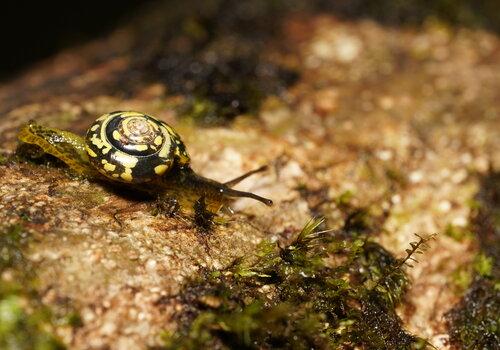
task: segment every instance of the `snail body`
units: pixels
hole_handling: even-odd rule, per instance
[[[172,127],[162,121],[143,113],[131,111],[117,111],[99,117],[89,128],[84,138],[70,132],[44,126],[31,122],[24,126],[18,134],[19,140],[25,143],[37,145],[45,152],[63,160],[74,172],[87,177],[104,179],[108,181],[124,183],[134,188],[155,195],[173,198],[183,205],[192,204],[201,199],[206,202],[208,210],[216,212],[234,197],[249,197],[270,206],[272,201],[254,194],[235,190],[230,188],[252,174],[262,171],[264,167],[250,172],[226,183],[222,183],[197,175],[190,167],[190,158],[180,137]]]

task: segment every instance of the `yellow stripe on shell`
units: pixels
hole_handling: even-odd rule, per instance
[[[153,122],[151,124],[156,131],[160,130],[159,129],[159,127],[157,123]]]
[[[90,140],[92,142],[91,143],[98,147],[101,150],[102,154],[106,154],[111,150],[112,146],[104,139],[98,138],[96,134],[93,134]]]
[[[97,138],[97,135],[93,135],[91,139],[91,142],[95,144],[101,149],[102,149],[101,153],[105,155],[113,148],[112,145],[107,141],[106,132],[106,128],[111,118],[107,118],[102,122],[100,130],[100,139]],[[114,114],[108,114],[107,117],[110,117]],[[99,142],[101,146],[101,147],[97,144],[94,142]],[[100,141],[95,141],[95,140],[99,140]]]
[[[132,172],[130,168],[125,168],[125,171],[119,176],[124,180],[130,182],[133,180]]]
[[[165,173],[168,170],[169,166],[163,164],[155,167],[154,170],[157,175],[161,175]]]
[[[86,145],[85,148],[86,146],[86,150],[88,154],[88,155],[94,158],[98,157],[97,156],[97,154],[90,148]]]
[[[137,145],[133,146],[134,149],[138,151],[146,151],[148,149],[148,145],[142,144]]]
[[[103,115],[96,120],[96,122],[103,121],[107,119],[111,114],[105,114]]]
[[[135,157],[127,154],[121,151],[116,151],[113,157],[115,162],[122,165],[127,168],[133,168],[137,165],[138,159]]]
[[[102,139],[98,138],[96,134],[93,134],[91,138],[91,142],[100,149],[104,148],[106,144]]]
[[[112,172],[116,170],[116,165],[110,163],[103,159],[102,161],[104,170],[106,170],[108,172]]]
[[[174,136],[174,138],[179,138],[178,134],[176,133],[174,129],[167,124],[164,124],[164,126],[167,131],[170,135]]]
[[[122,111],[124,112],[120,112],[120,115],[124,117],[134,117],[139,116],[143,117],[146,115],[144,114],[139,112],[133,111]]]
[[[175,150],[175,155],[178,157],[180,165],[181,164],[186,164],[190,162],[190,158],[188,154],[186,152],[180,151],[178,147],[176,147]]]
[[[112,172],[116,170],[116,165],[110,164],[112,163],[108,163],[104,165],[104,169],[108,172]]]
[[[162,144],[163,140],[162,136],[158,136],[154,139],[153,143],[154,141],[154,144],[158,146]]]
[[[116,130],[114,130],[112,134],[113,138],[118,141],[122,140],[121,139],[121,134]]]
[[[164,142],[163,146],[160,150],[159,154],[158,154],[160,158],[167,158],[169,155],[170,152],[171,140],[169,136],[168,141],[170,142]],[[160,128],[163,135],[170,135],[166,126],[162,125]]]
[[[178,157],[180,164],[187,164],[190,162],[190,158],[188,154],[184,151],[181,151],[179,147],[176,146],[174,149],[174,154]],[[174,141],[177,145],[181,145],[182,143],[180,137],[174,129],[168,125],[165,125],[165,129],[166,129],[170,136],[170,139]]]

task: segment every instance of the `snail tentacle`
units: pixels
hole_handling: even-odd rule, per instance
[[[267,170],[268,168],[267,164],[256,169],[250,171],[244,174],[224,183],[224,185],[229,186],[227,187],[232,187],[254,174],[262,172]]]

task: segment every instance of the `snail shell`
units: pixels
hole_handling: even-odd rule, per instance
[[[101,116],[88,129],[85,140],[86,148],[91,163],[100,173],[111,179],[131,183],[141,183],[150,181],[165,174],[175,166],[183,166],[189,164],[190,158],[180,137],[169,125],[151,116],[139,112],[127,111],[118,111]]]

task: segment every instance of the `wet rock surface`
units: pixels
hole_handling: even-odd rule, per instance
[[[474,222],[484,191],[483,180],[499,170],[500,42],[496,33],[432,20],[415,27],[393,27],[369,19],[347,18],[327,11],[283,11],[271,30],[259,22],[268,9],[262,3],[252,14],[237,6],[229,12],[238,14],[218,22],[219,2],[203,11],[175,10],[169,12],[162,6],[144,11],[132,25],[127,25],[105,38],[66,51],[0,87],[0,219],[3,234],[15,227],[29,240],[15,246],[21,257],[2,265],[2,284],[14,283],[16,275],[29,279],[30,292],[43,306],[54,310],[51,333],[70,349],[131,349],[162,345],[161,333],[178,329],[179,315],[184,309],[176,295],[183,291],[183,284],[206,269],[224,269],[243,256],[251,255],[262,240],[287,241],[313,216],[324,216],[326,228],[362,232],[400,258],[416,233],[439,235],[408,274],[412,283],[397,311],[406,330],[441,348],[450,348],[447,322],[443,316],[461,300],[478,269],[478,253],[484,251],[486,257],[498,256],[498,219],[494,210],[486,211],[491,228],[487,236],[477,236]],[[29,120],[83,134],[97,116],[115,110],[137,110],[152,114],[176,127],[192,156],[194,170],[223,182],[266,163],[271,170],[247,180],[237,187],[274,199],[275,205],[271,209],[244,199],[233,203],[236,214],[226,217],[207,234],[200,231],[188,213],[173,217],[154,216],[151,203],[121,190],[70,174],[64,166],[48,156],[36,160],[15,156],[17,129]],[[59,322],[56,316],[70,311],[78,315],[78,322]],[[472,285],[472,295],[499,276],[490,272],[479,287]],[[244,36],[253,20],[256,24],[254,35]],[[362,208],[370,214],[361,216],[354,208]],[[254,16],[248,23],[240,18]]]

